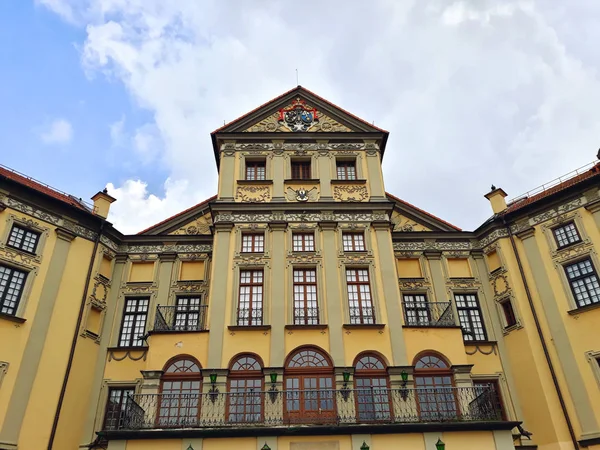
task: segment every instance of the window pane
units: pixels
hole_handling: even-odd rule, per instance
[[[581,307],[600,302],[600,284],[597,275],[590,259],[586,259],[573,264],[565,266],[565,270],[570,283],[573,294],[578,307]]]
[[[553,231],[559,247],[563,247],[580,241],[581,240],[574,223],[571,222],[565,225],[555,228]]]
[[[18,304],[20,300],[27,275],[26,272],[0,265],[0,312],[11,315],[16,315]]]
[[[36,247],[39,236],[39,233],[20,227],[16,225],[13,225],[7,243],[9,246],[23,250],[31,253],[35,252]]]
[[[463,330],[464,340],[471,341],[471,340],[480,341],[487,340],[487,337],[477,297],[475,294],[455,294],[455,300],[460,324]]]
[[[123,320],[119,342],[119,346],[142,346],[146,344],[142,338],[145,333],[145,329],[149,302],[149,298],[138,298],[134,299],[130,298],[125,301]]]

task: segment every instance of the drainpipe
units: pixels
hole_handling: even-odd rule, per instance
[[[98,233],[94,241],[94,245],[89,265],[85,284],[76,325],[71,345],[70,352],[66,369],[55,413],[52,427],[47,448],[48,450],[52,450],[61,411],[72,366],[78,337],[84,311],[95,258],[99,243],[106,221],[102,219],[101,225]]]
[[[510,227],[503,216],[503,223],[507,230],[514,254],[516,258],[520,274],[536,327],[537,332],[543,349],[544,354],[551,376],[568,429],[573,445],[575,450],[579,450],[580,448],[574,432],[571,420],[568,413],[564,399],[548,349],[548,347],[541,328],[540,321],[535,308],[529,287],[525,275],[521,259]]]

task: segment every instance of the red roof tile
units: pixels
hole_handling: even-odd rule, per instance
[[[600,175],[600,163],[596,163],[592,168],[565,181],[555,185],[537,194],[514,201],[508,205],[506,209],[501,212],[500,214],[504,215],[515,211],[561,191],[577,184],[583,181]]]
[[[240,121],[268,105],[282,98],[296,90],[300,92],[304,91],[334,108],[339,110],[361,122],[384,133],[388,133],[388,131],[375,126],[362,119],[342,108],[329,101],[309,90],[301,86],[298,86],[289,90],[265,103],[245,114],[215,130],[211,134],[215,134],[224,129]]]
[[[396,202],[401,203],[410,207],[428,216],[437,221],[441,222],[454,229],[458,231],[462,231],[462,229],[436,216],[422,209],[391,194],[386,192],[386,195]]]
[[[199,207],[201,207],[216,199],[218,195],[215,195],[193,206],[174,215],[165,219],[164,220],[149,227],[137,233],[139,235],[143,234],[156,228],[174,219],[183,215],[188,212],[193,210]]]
[[[79,200],[65,193],[59,191],[49,186],[17,172],[4,166],[0,166],[0,176],[30,188],[38,192],[46,195],[82,210],[92,213],[91,207],[86,207],[81,200]]]

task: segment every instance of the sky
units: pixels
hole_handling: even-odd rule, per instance
[[[86,200],[105,186],[116,199],[108,219],[123,233],[135,233],[217,193],[217,176],[209,132],[296,86],[296,68],[301,85],[390,133],[383,165],[387,191],[464,229],[474,229],[492,214],[484,195],[493,184],[506,190],[510,199],[594,160],[600,144],[600,26],[600,3],[596,0],[370,0],[330,0],[294,2],[273,0],[1,0],[0,5],[0,163]]]

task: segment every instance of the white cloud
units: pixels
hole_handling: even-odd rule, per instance
[[[73,129],[71,123],[65,119],[60,118],[53,121],[41,132],[40,137],[43,142],[47,144],[67,144],[72,140],[73,136]]]
[[[112,145],[115,147],[120,147],[124,145],[126,140],[126,133],[124,128],[125,126],[125,115],[120,120],[113,123],[109,125],[110,134]]]
[[[176,208],[189,206],[216,192],[216,174],[209,132],[295,85],[295,69],[299,68],[300,82],[336,104],[391,131],[384,163],[387,190],[441,217],[469,229],[479,224],[492,212],[482,196],[493,182],[514,196],[594,159],[600,133],[597,106],[600,102],[600,62],[588,43],[599,40],[600,3],[590,0],[582,0],[576,8],[564,8],[559,3],[524,0],[498,0],[327,1],[315,7],[295,8],[275,0],[252,2],[133,0],[44,0],[45,4],[64,17],[69,10],[74,22],[85,23],[87,36],[82,53],[83,67],[92,74],[102,73],[123,83],[137,103],[155,116],[150,133],[134,132],[130,142],[140,158],[157,162],[170,173],[163,197],[157,198],[145,191],[126,189],[133,180],[120,187],[122,199],[113,206],[116,226],[130,228],[134,221],[141,228],[164,218]],[[124,200],[128,195],[137,195],[135,203]]]

